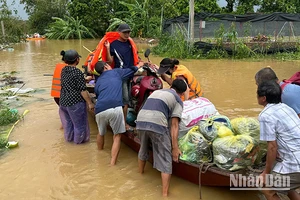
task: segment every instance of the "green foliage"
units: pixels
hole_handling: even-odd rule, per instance
[[[82,20],[76,19],[72,17],[65,16],[65,20],[60,18],[54,17],[52,18],[56,21],[49,25],[49,29],[46,29],[46,33],[45,35],[50,39],[80,39],[90,37],[94,38],[94,34],[92,30],[90,30],[87,28],[82,24]]]
[[[5,36],[2,35],[2,31],[0,26],[1,33],[0,31],[0,44],[5,43],[12,43],[19,42],[22,37],[23,37],[24,33],[26,30],[26,23],[16,17],[12,16],[12,11],[9,9],[7,4],[6,1],[1,0],[0,3],[0,21],[3,21],[4,24]]]
[[[117,29],[120,24],[127,23],[121,19],[117,18],[113,18],[110,20],[110,24],[106,31],[108,32],[111,31],[116,31]]]
[[[7,107],[3,105],[1,105],[0,110],[0,126],[3,126],[8,125],[17,121],[20,117],[18,113],[13,112]]]
[[[293,13],[299,13],[300,11],[300,2],[297,0],[288,0],[290,1],[282,0],[261,0],[260,9],[259,7],[259,12],[270,13],[276,12]]]
[[[68,12],[71,17],[82,20],[82,24],[90,30],[94,30],[94,32],[98,34],[97,35],[101,36],[105,34],[105,31],[109,25],[109,20],[112,18],[116,17],[115,12],[119,10],[120,5],[115,5],[119,2],[115,0],[70,0],[67,7]]]
[[[221,24],[219,29],[215,31],[215,38],[217,49],[208,56],[211,57],[226,56],[227,58],[227,55],[225,54],[223,49],[228,48],[232,49],[232,50],[233,55],[231,56],[238,59],[243,58],[247,58],[251,57],[256,56],[255,52],[251,49],[244,43],[243,39],[239,39],[238,36],[236,29],[235,23],[232,23],[228,30],[226,30],[223,24]]]
[[[177,29],[173,35],[166,34],[162,35],[159,39],[159,44],[153,48],[153,52],[161,56],[171,57],[179,59],[190,58],[194,56],[199,56],[199,52],[194,52],[196,51],[192,44],[185,40],[185,35],[183,31],[184,30]]]
[[[260,4],[260,0],[240,0],[236,2],[237,6],[236,13],[239,14],[254,13],[254,6],[258,6]]]
[[[205,58],[210,59],[218,59],[227,58],[229,57],[228,53],[225,50],[217,48],[215,49],[213,49],[206,53],[208,54],[205,54]]]
[[[30,32],[32,33],[37,32],[41,34],[44,34],[46,29],[51,22],[52,24],[52,17],[56,17],[61,18],[67,13],[67,9],[66,8],[68,0],[37,0],[39,1],[31,0],[21,0],[20,2],[24,4],[25,4],[25,9],[27,13],[29,16],[29,20]]]

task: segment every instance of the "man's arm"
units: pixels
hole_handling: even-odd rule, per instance
[[[189,96],[190,88],[188,84],[187,85],[187,80],[184,76],[180,75],[176,77],[178,78],[176,79],[180,79],[185,81],[184,82],[186,83],[187,86],[187,89],[184,93],[184,100],[189,100]]]
[[[270,174],[272,171],[273,166],[276,159],[277,152],[277,148],[278,149],[276,140],[274,141],[268,141],[267,144],[268,148],[267,146],[267,155],[266,166],[264,171],[266,174]]]
[[[178,129],[179,125],[179,118],[177,117],[172,117],[171,122],[171,132],[172,148],[172,153],[173,161],[177,162],[179,161],[179,157],[181,154],[181,152],[178,146],[178,135],[179,127]]]
[[[166,74],[161,74],[161,78],[171,86],[173,81],[171,77],[170,77]]]
[[[104,44],[105,46],[107,51],[106,60],[107,58],[107,63],[110,64],[113,62],[113,58],[110,53],[110,43],[107,41],[106,40]]]
[[[132,76],[139,68],[143,66],[143,62],[141,62],[136,66],[130,66],[127,68],[123,69],[119,68],[113,70],[115,70],[119,73],[122,79],[122,80],[126,80]]]
[[[91,100],[90,98],[87,90],[83,90],[85,91],[81,91],[81,94],[84,99],[87,103],[90,110],[93,111],[94,111],[94,105]]]

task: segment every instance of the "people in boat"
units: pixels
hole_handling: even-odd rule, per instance
[[[290,180],[290,185],[289,190],[280,190],[280,186],[286,188],[288,183],[276,182],[278,187],[270,190],[262,190],[263,194],[270,200],[280,199],[275,191],[284,192],[292,200],[300,198],[300,194],[295,191],[300,185],[300,120],[294,110],[285,104],[281,102],[281,89],[278,83],[274,81],[267,81],[259,83],[257,91],[257,98],[258,104],[263,106],[264,108],[259,115],[260,129],[260,140],[267,141],[267,157],[265,169],[261,175],[259,180],[263,180],[264,184],[267,178],[273,178],[265,175],[271,175],[279,177],[269,181],[280,181],[286,180],[281,176],[289,176]],[[275,182],[268,182],[273,183]]]
[[[63,59],[67,66],[64,67],[61,72],[61,80],[60,103],[60,107],[59,112],[61,121],[63,125],[65,139],[70,142],[74,141],[73,142],[77,144],[83,143],[89,141],[90,135],[90,131],[88,121],[87,111],[86,106],[92,111],[94,110],[94,105],[91,100],[88,93],[85,80],[84,75],[81,70],[76,67],[79,63],[80,59],[80,56],[77,51],[73,50],[68,50],[66,51],[62,51]]]
[[[165,81],[170,85],[172,85],[172,82],[176,79],[181,79],[185,80],[188,86],[188,88],[186,92],[182,98],[182,100],[188,100],[203,96],[203,92],[200,84],[195,77],[184,65],[180,65],[178,59],[165,58],[160,62],[160,66],[158,70],[158,74],[161,74],[161,78]]]
[[[114,63],[114,68],[128,68],[132,66],[137,66],[138,62],[138,54],[136,46],[132,39],[131,41],[130,38],[131,27],[127,24],[120,24],[117,30],[118,30],[120,37],[116,40],[114,40],[111,44],[107,41],[106,40],[105,44],[107,51],[107,60],[108,64],[110,64]],[[122,85],[123,95],[123,101],[124,105],[123,109],[124,115],[124,119],[126,119],[130,97],[129,84],[133,77],[133,74],[130,78],[129,76],[128,79],[123,81]],[[126,125],[127,129],[130,126]]]
[[[34,36],[32,37],[36,38],[40,38],[40,34],[38,33],[34,33]]]
[[[172,171],[172,159],[177,162],[181,153],[177,142],[179,126],[179,123],[183,109],[183,103],[179,96],[183,95],[187,88],[185,81],[181,79],[175,79],[172,84],[170,89],[163,89],[154,91],[148,98],[138,114],[136,122],[136,128],[140,136],[140,149],[138,155],[139,172],[144,174],[144,168],[149,157],[148,148],[148,140],[150,139],[152,143],[154,163],[152,166],[161,172],[162,184],[162,195],[167,197]]]
[[[110,164],[115,166],[120,149],[121,135],[126,131],[125,126],[125,122],[123,114],[122,107],[124,105],[122,97],[122,81],[126,80],[134,74],[139,68],[135,66],[130,66],[127,68],[116,68],[112,70],[111,66],[105,62],[100,61],[95,64],[95,71],[100,75],[96,83],[94,90],[97,98],[97,102],[95,108],[95,118],[97,123],[99,134],[97,134],[97,145],[99,150],[102,150],[104,146],[104,137],[106,133],[107,129],[107,124],[111,126],[114,135],[113,137],[113,141],[111,153],[111,160]]]
[[[299,102],[300,96],[300,85],[295,84],[291,83],[291,84],[285,84],[282,90],[282,94],[281,98],[282,102],[293,108],[299,117],[300,119],[300,100]],[[270,67],[267,67],[263,68],[256,73],[255,78],[256,84],[258,85],[264,81],[271,80],[275,81],[282,86],[283,86],[284,82],[283,81],[279,81],[275,72]]]

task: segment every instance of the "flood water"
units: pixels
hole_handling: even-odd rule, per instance
[[[140,175],[137,171],[137,154],[125,145],[122,144],[117,166],[109,167],[111,140],[111,133],[106,136],[105,150],[101,152],[97,151],[96,142],[97,129],[94,121],[90,117],[91,139],[89,143],[81,145],[75,145],[64,141],[63,131],[59,129],[60,123],[57,106],[50,95],[50,90],[52,77],[42,75],[48,73],[52,74],[56,63],[61,61],[60,50],[75,49],[82,55],[81,67],[88,53],[84,46],[92,51],[96,46],[99,40],[67,41],[34,41],[14,46],[15,50],[11,52],[5,51],[0,52],[0,72],[9,72],[13,70],[18,72],[17,76],[26,82],[25,88],[33,88],[38,90],[31,97],[23,98],[24,105],[18,108],[20,112],[26,109],[30,110],[23,121],[18,125],[11,135],[10,139],[19,141],[19,147],[8,151],[0,156],[0,199],[32,199],[36,200],[45,199],[71,200],[118,199],[129,199],[134,200],[147,199],[154,200],[161,199],[161,183],[160,174],[148,164],[144,175]],[[262,67],[271,66],[277,73],[280,79],[287,78],[300,69],[298,62],[283,62],[266,60],[260,61],[207,60],[185,60],[180,62],[188,67],[195,75],[201,84],[206,98],[213,102],[220,113],[231,118],[242,116],[256,117],[263,108],[256,103],[256,86],[254,80],[255,73]],[[230,191],[229,188],[207,187],[202,186],[202,196],[204,200],[249,200],[259,199],[257,192],[239,191]],[[170,197],[164,199],[176,200],[189,199],[199,199],[199,186],[173,176],[171,180]],[[150,55],[151,61],[158,64],[162,58]],[[143,45],[140,50],[145,50],[147,46]]]

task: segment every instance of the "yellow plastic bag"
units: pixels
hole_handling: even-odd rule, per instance
[[[213,147],[214,163],[220,168],[232,171],[239,169],[245,168],[248,166],[253,164],[255,160],[257,155],[257,151],[253,151],[256,149],[257,145],[256,141],[250,136],[246,135],[231,135],[224,137],[219,137],[214,140],[212,145]]]
[[[179,147],[182,153],[182,155],[179,159],[192,163],[199,164],[203,162],[210,162],[212,161],[212,157],[211,146],[210,144],[199,131],[199,127],[195,126],[185,135],[179,139]]]

